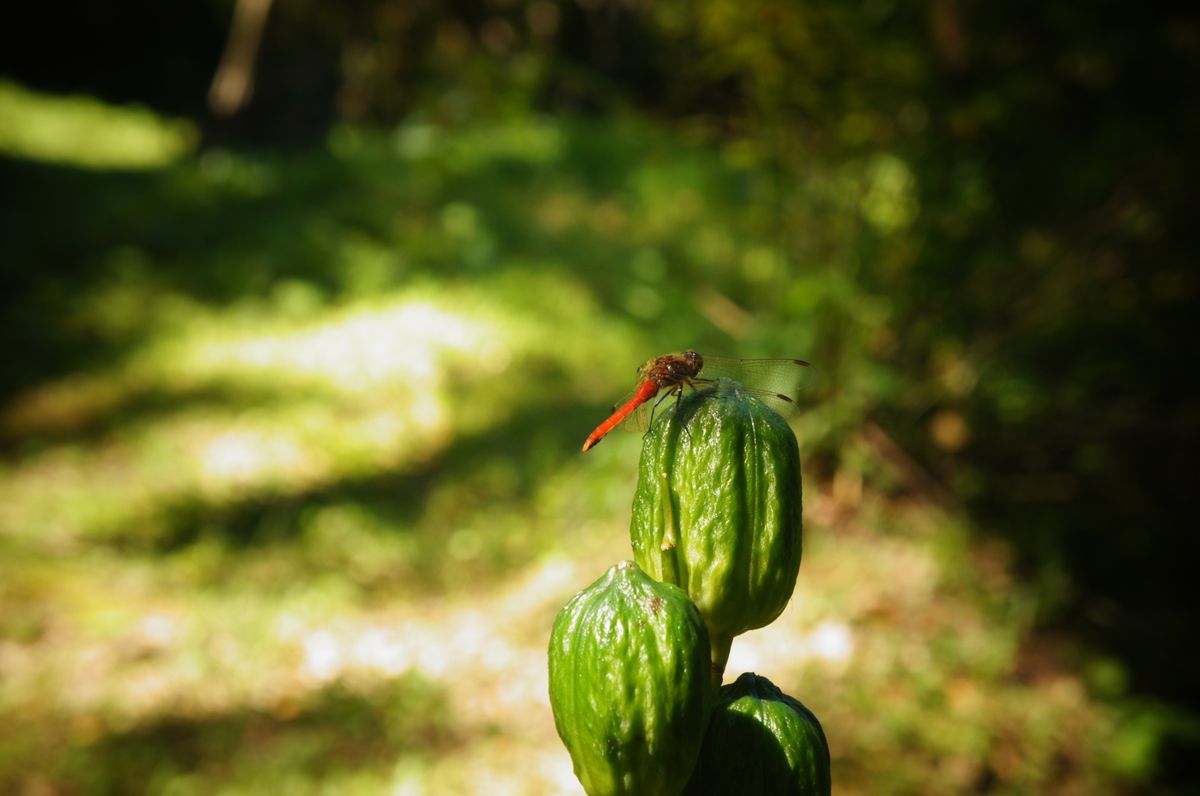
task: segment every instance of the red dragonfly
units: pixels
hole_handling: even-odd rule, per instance
[[[584,453],[595,446],[611,431],[624,422],[640,408],[648,415],[668,396],[682,397],[684,388],[716,382],[719,377],[729,378],[744,384],[748,393],[771,402],[793,403],[793,399],[780,390],[793,390],[800,377],[799,368],[810,366],[807,361],[796,359],[728,359],[702,356],[693,350],[678,354],[667,354],[650,360],[638,369],[638,386],[622,405],[614,408],[613,413],[590,434],[583,445]],[[645,412],[646,403],[661,393],[649,412]],[[648,428],[649,422],[639,412],[640,425]]]

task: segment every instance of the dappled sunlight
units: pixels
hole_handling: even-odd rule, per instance
[[[285,492],[312,488],[351,475],[391,468],[445,444],[453,425],[447,367],[459,367],[481,379],[492,378],[512,360],[505,333],[496,323],[457,313],[418,295],[346,308],[299,326],[214,317],[195,320],[181,336],[155,343],[121,369],[40,387],[19,399],[5,412],[4,427],[28,433],[78,429],[136,402],[145,393],[175,397],[154,421],[83,446],[64,441],[8,466],[0,491],[0,531],[34,539],[53,527],[53,534],[109,534],[137,521],[144,525],[134,536],[153,536],[153,514],[189,497],[220,503],[264,491]],[[192,395],[217,398],[193,403]]]
[[[807,660],[816,660],[832,671],[839,672],[844,670],[854,652],[855,636],[853,629],[844,622],[824,620],[808,633],[797,633],[770,640],[752,635],[733,647],[727,666],[727,679],[734,680],[743,672],[759,672],[764,665],[775,665],[780,655],[788,666],[798,665]]]
[[[108,642],[88,644],[75,653],[43,643],[40,658],[0,654],[7,678],[0,694],[10,699],[29,691],[36,682],[55,691],[54,708],[74,716],[73,742],[89,746],[116,730],[135,731],[169,715],[217,720],[246,706],[284,721],[294,718],[319,694],[333,687],[351,694],[372,694],[389,682],[406,682],[415,677],[443,690],[450,703],[440,709],[459,736],[478,739],[445,751],[438,759],[423,761],[419,775],[406,768],[396,781],[426,793],[469,791],[491,780],[498,784],[488,792],[576,794],[579,787],[557,741],[546,698],[545,625],[580,580],[591,575],[569,559],[553,555],[487,590],[447,600],[437,597],[372,610],[335,603],[323,606],[290,599],[245,599],[234,614],[211,613],[200,603],[185,614],[163,608],[133,614]],[[518,754],[527,762],[516,770],[509,763]],[[91,674],[81,682],[75,675],[83,667]],[[406,703],[391,707],[402,719]]]
[[[437,405],[446,357],[459,357],[492,375],[507,366],[511,358],[503,331],[493,323],[450,311],[422,297],[400,296],[388,303],[366,302],[319,317],[316,322],[297,326],[265,316],[249,321],[240,315],[199,314],[178,333],[167,335],[148,346],[123,368],[89,377],[76,376],[28,392],[11,403],[0,418],[10,433],[79,426],[149,391],[176,392],[185,397],[206,387],[237,389],[268,386],[284,399],[303,399],[300,390],[317,390],[316,396],[368,397],[393,404],[398,394],[414,403],[408,416],[428,430],[444,421],[444,409]]]
[[[550,166],[562,156],[565,144],[563,131],[559,125],[549,120],[529,119],[513,119],[506,123],[497,124],[486,129],[447,139],[439,126],[421,121],[414,121],[399,127],[393,138],[394,151],[403,159],[422,160],[437,156],[445,157],[456,170],[470,172],[497,161],[543,166]],[[359,142],[353,128],[342,128],[335,132],[330,141],[334,151],[347,156],[353,155]]]
[[[58,97],[32,91],[0,79],[0,155],[100,169],[157,168],[171,163],[192,150],[197,138],[196,130],[189,122],[164,120],[147,109],[114,107],[85,96]]]
[[[885,232],[894,232],[910,224],[916,216],[919,209],[917,201],[917,187],[911,170],[903,160],[891,154],[879,154],[870,163],[867,170],[867,189],[862,197],[861,204],[864,216],[871,223]]]
[[[197,452],[199,474],[204,492],[216,492],[224,484],[244,487],[253,485],[258,477],[269,471],[280,472],[284,478],[302,483],[311,480],[311,475],[306,479],[303,467],[305,460],[304,451],[291,440],[274,437],[229,431],[217,435]]]
[[[437,393],[441,360],[448,355],[470,355],[476,366],[493,373],[506,365],[510,356],[504,348],[501,331],[488,323],[443,308],[426,299],[401,299],[382,306],[365,305],[340,312],[311,326],[265,334],[240,335],[233,339],[198,340],[179,351],[181,371],[193,376],[217,375],[282,381],[298,385],[310,382],[338,392],[351,394],[370,393],[400,384]]]

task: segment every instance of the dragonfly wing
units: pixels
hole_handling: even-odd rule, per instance
[[[807,362],[797,359],[729,359],[717,357],[706,357],[700,375],[701,379],[729,378],[742,384],[757,397],[772,398],[779,396],[794,399],[811,380],[811,370]]]

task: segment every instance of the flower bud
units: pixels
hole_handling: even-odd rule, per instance
[[[699,762],[683,796],[722,796],[735,793],[747,796],[829,796],[831,791],[830,756],[826,739],[818,720],[802,703],[783,693],[765,677],[746,672],[732,684],[723,688],[708,729]]]
[[[694,768],[715,695],[710,686],[709,643],[704,624],[695,606],[680,588],[652,580],[630,560],[616,565],[587,589],[576,595],[559,613],[553,627],[549,649],[550,700],[558,733],[569,751],[576,774],[589,796],[625,794],[642,796],[677,795]]]
[[[715,385],[682,397],[677,407],[655,423],[645,436],[632,514],[631,537],[635,560],[654,578],[681,586],[696,604],[707,625],[713,646],[713,666],[722,670],[734,635],[769,624],[783,611],[793,591],[801,559],[802,540],[800,459],[796,437],[783,418],[736,383],[723,378]]]

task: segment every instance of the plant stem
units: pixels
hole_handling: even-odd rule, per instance
[[[711,659],[711,673],[714,692],[719,692],[721,686],[733,639],[732,635],[710,635]]]
[[[675,551],[674,545],[664,542],[660,548],[661,555],[660,564],[662,582],[677,586],[679,586],[677,574]]]

